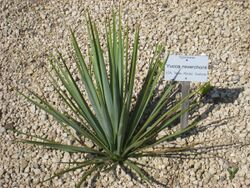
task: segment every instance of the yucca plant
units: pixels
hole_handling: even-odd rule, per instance
[[[82,83],[86,92],[86,96],[82,93],[79,85],[74,79],[61,53],[57,55],[51,56],[50,60],[55,76],[49,72],[50,80],[54,87],[55,91],[60,97],[72,114],[64,113],[59,110],[45,99],[29,89],[30,95],[21,94],[29,101],[52,116],[64,129],[79,144],[73,145],[67,145],[43,138],[18,131],[17,132],[21,134],[25,134],[31,138],[30,140],[21,140],[21,142],[43,146],[71,153],[82,153],[91,154],[91,158],[81,161],[69,162],[67,163],[73,166],[65,170],[54,175],[45,181],[50,180],[65,173],[79,169],[84,169],[82,177],[76,187],[80,187],[86,178],[95,171],[110,170],[118,164],[123,165],[136,173],[144,180],[149,181],[142,168],[134,159],[146,156],[153,156],[170,152],[178,152],[187,150],[189,146],[185,147],[171,148],[158,151],[154,151],[149,149],[181,135],[194,127],[196,123],[192,124],[186,128],[178,131],[160,136],[156,136],[171,125],[184,113],[193,108],[195,104],[190,105],[188,109],[181,111],[181,105],[185,99],[195,96],[196,91],[183,99],[169,106],[170,100],[177,87],[175,83],[168,83],[161,95],[160,99],[156,101],[154,106],[150,111],[146,110],[154,96],[154,91],[158,85],[165,64],[167,59],[161,60],[163,47],[157,46],[153,57],[150,62],[143,86],[134,102],[134,89],[139,43],[139,27],[135,29],[134,42],[130,49],[128,33],[128,29],[123,30],[120,15],[118,20],[117,16],[113,13],[113,20],[106,25],[107,62],[101,45],[99,36],[96,25],[91,20],[89,15],[86,16],[89,41],[89,63],[86,62],[80,49],[73,31],[71,33],[73,46],[75,53],[75,60]],[[90,147],[84,143],[84,138],[94,143],[94,147]],[[62,90],[61,83],[64,88]]]

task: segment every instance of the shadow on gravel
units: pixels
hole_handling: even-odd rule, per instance
[[[120,165],[121,169],[122,170],[132,179],[138,182],[142,185],[146,185],[145,184],[142,180],[141,181],[138,177],[132,170],[123,165]],[[151,182],[159,186],[166,187],[168,185],[161,182],[156,180],[154,177],[144,170],[143,171],[143,172],[148,178]],[[92,188],[96,188],[99,186],[96,183],[98,178],[99,178],[100,173],[96,173],[92,178],[89,184],[90,185],[88,185],[87,181],[84,186],[88,186]],[[117,173],[116,169],[114,169],[110,172],[112,172],[114,177],[114,181],[119,181],[120,177]],[[157,170],[157,169],[145,164],[138,163],[139,165],[144,167],[153,169]]]
[[[207,118],[209,113],[213,111],[215,107],[221,104],[228,103],[233,103],[238,99],[239,95],[245,89],[241,88],[236,88],[232,89],[226,88],[213,88],[212,90],[208,92],[204,97],[203,95],[202,101],[201,101],[204,105],[209,104],[209,107],[201,114],[193,118],[195,119],[199,119],[199,121],[201,121]],[[215,128],[220,127],[226,125],[229,120],[235,117],[234,116],[228,117],[218,120],[212,122],[207,125],[193,129],[197,131],[192,131],[184,135],[182,138],[188,137],[192,135],[194,135],[198,132],[202,132],[212,127]]]
[[[243,90],[244,92],[244,88],[232,88],[234,89],[226,88],[213,88],[212,90],[208,92],[204,97],[203,95],[202,103],[205,104],[210,104],[210,105],[206,111],[201,114],[202,119],[205,119],[207,116],[215,107],[217,105],[225,103],[233,103],[238,99],[239,95]]]
[[[139,180],[138,176],[130,169],[123,165],[121,167],[123,171],[127,173],[131,178],[131,179],[135,179],[133,180],[140,182],[143,186],[144,182],[140,180]],[[146,171],[143,168],[142,171],[147,177],[151,182],[159,186],[166,187],[167,185],[157,180],[151,175]],[[140,163],[136,163],[139,164],[141,166],[143,166],[147,168],[152,168],[151,166],[142,164]]]
[[[231,88],[233,89],[227,88],[217,88],[215,87],[204,96],[204,102],[216,104],[225,103],[233,103],[238,99],[239,95],[243,90],[244,92],[244,88]]]

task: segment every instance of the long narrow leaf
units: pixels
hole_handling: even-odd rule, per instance
[[[28,140],[20,140],[20,142],[30,144],[43,146],[48,147],[53,149],[57,149],[63,151],[73,153],[81,152],[82,153],[86,153],[99,154],[103,155],[104,154],[100,152],[93,149],[89,148],[85,146],[78,147],[78,146],[67,145],[54,142],[44,142]]]
[[[42,181],[43,182],[49,181],[50,180],[56,177],[58,177],[66,173],[77,170],[78,169],[91,165],[100,163],[99,161],[93,160],[89,160],[85,161],[75,167],[69,168],[65,170],[60,171],[60,172],[55,174],[49,178]]]

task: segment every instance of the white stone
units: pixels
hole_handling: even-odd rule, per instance
[[[34,105],[33,104],[30,108],[31,113],[35,113],[36,111],[36,106]]]

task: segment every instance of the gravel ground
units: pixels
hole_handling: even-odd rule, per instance
[[[175,142],[180,144],[200,142],[207,146],[214,146],[212,151],[207,154],[187,159],[179,159],[159,158],[153,159],[145,158],[140,161],[150,164],[150,168],[146,168],[147,172],[155,178],[159,183],[154,183],[151,187],[250,187],[250,146],[239,147],[234,143],[250,143],[250,35],[250,5],[248,0],[181,0],[157,1],[151,0],[143,2],[129,1],[122,1],[123,17],[129,20],[130,29],[138,21],[141,25],[140,57],[139,62],[141,66],[151,57],[153,45],[160,41],[173,53],[198,55],[203,54],[209,55],[209,62],[210,66],[209,75],[211,82],[216,88],[210,92],[205,105],[199,112],[204,118],[197,131],[188,138],[179,139]],[[58,49],[70,59],[72,51],[69,35],[69,26],[77,30],[77,35],[82,46],[86,44],[86,31],[83,14],[87,7],[97,23],[103,22],[110,13],[113,5],[118,6],[116,1],[80,0],[59,1],[37,0],[0,0],[0,74],[1,78],[0,91],[0,187],[73,187],[79,175],[79,171],[41,185],[36,185],[39,181],[65,167],[56,162],[79,158],[79,155],[71,155],[56,151],[50,151],[13,142],[14,134],[7,130],[13,127],[17,127],[24,131],[28,131],[42,135],[48,134],[59,141],[70,142],[67,137],[52,119],[35,107],[16,95],[14,88],[22,90],[27,87],[41,93],[40,84],[47,96],[52,100],[56,101],[56,97],[51,93],[52,89],[45,76],[45,64],[50,53]],[[93,177],[82,187],[146,187],[148,186],[133,179],[120,168],[117,168],[118,178],[113,173],[101,174],[100,178]],[[231,182],[227,169],[231,166],[240,168],[235,177]],[[103,25],[98,24],[99,29],[103,30]],[[215,145],[226,145],[219,148]],[[141,75],[147,66],[142,70]],[[210,157],[215,155],[219,157]]]

